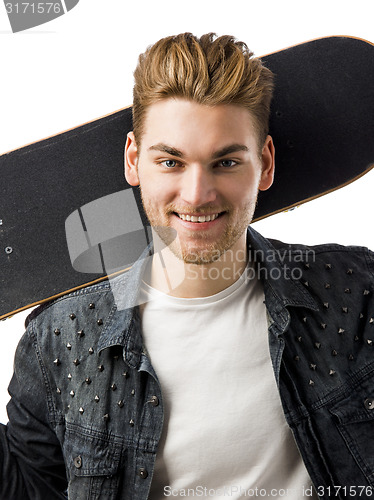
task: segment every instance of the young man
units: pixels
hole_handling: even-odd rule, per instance
[[[154,243],[128,273],[111,281],[75,292],[40,308],[30,316],[27,331],[16,352],[15,373],[10,385],[9,425],[1,428],[1,499],[43,498],[160,500],[165,497],[229,497],[318,498],[371,497],[373,484],[374,406],[374,310],[373,297],[374,255],[366,249],[326,245],[310,248],[267,240],[248,227],[252,219],[258,191],[271,187],[274,171],[274,147],[267,131],[273,76],[242,44],[229,37],[180,35],[163,39],[142,54],[135,72],[134,105],[134,130],[128,135],[125,156],[125,177],[132,186],[140,186],[144,207],[153,229]]]

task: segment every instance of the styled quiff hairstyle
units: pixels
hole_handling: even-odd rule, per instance
[[[164,38],[147,48],[146,52],[140,55],[134,74],[135,81],[133,93],[133,130],[138,147],[143,133],[147,107],[159,101],[170,97],[187,99],[204,105],[213,106],[223,104],[234,104],[248,109],[254,121],[259,143],[261,150],[268,133],[268,126],[273,87],[273,73],[262,64],[261,60],[255,57],[244,42],[237,41],[234,37],[227,35],[218,37],[213,33],[206,34],[198,38],[189,32]]]

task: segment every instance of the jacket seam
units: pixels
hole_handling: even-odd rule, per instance
[[[50,424],[53,425],[60,424],[62,420],[58,417],[58,413],[53,400],[51,385],[48,377],[47,370],[44,364],[39,346],[37,333],[34,331],[35,323],[31,322],[29,329],[30,335],[35,352],[35,353],[43,379],[45,387],[48,412],[48,419]]]
[[[366,249],[365,256],[369,272],[370,272],[372,278],[374,278],[374,252],[373,252],[368,249]]]
[[[311,410],[317,410],[324,407],[328,404],[334,403],[342,398],[349,396],[356,387],[361,383],[363,378],[367,377],[374,373],[374,361],[361,369],[353,373],[346,381],[341,387],[333,389],[332,391],[318,400],[318,401],[311,405]]]
[[[62,296],[50,302],[48,302],[39,306],[34,310],[30,314],[26,319],[26,327],[30,324],[42,313],[46,311],[51,307],[60,302],[77,297],[84,296],[88,296],[95,293],[104,294],[108,293],[110,290],[110,284],[104,283],[100,285],[94,285],[95,288],[87,287],[68,294]]]

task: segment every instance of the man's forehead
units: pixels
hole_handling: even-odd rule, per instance
[[[247,151],[256,147],[256,134],[252,117],[247,109],[233,105],[226,105],[211,106],[181,99],[167,99],[151,105],[147,110],[144,126],[142,141],[147,150],[152,151],[157,150],[167,152],[172,149],[175,156],[181,156],[192,150],[204,150],[206,154],[222,156],[231,152]],[[223,148],[229,148],[226,153],[222,152]]]
[[[182,121],[186,118],[198,121],[202,119],[208,122],[211,120],[214,123],[216,118],[220,116],[231,122],[236,122],[239,120],[253,125],[254,119],[250,111],[245,107],[236,104],[226,103],[212,105],[197,102],[191,99],[179,98],[171,98],[169,97],[153,103],[148,106],[145,111],[144,122],[150,122],[157,121],[159,125],[165,124],[171,124],[176,120]],[[167,121],[159,123],[159,117],[164,117]]]

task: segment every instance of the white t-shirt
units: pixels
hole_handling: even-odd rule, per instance
[[[246,279],[246,271],[233,285],[217,294],[203,298],[186,299],[169,296],[144,285],[143,290],[151,300],[146,303],[142,317],[142,329],[146,348],[161,385],[165,414],[164,426],[157,456],[149,500],[184,497],[231,498],[265,496],[295,500],[311,497],[311,482],[283,413],[269,354],[266,311],[262,286],[257,279]]]

